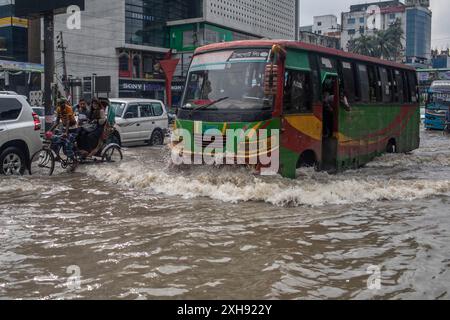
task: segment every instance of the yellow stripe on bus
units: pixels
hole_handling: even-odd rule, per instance
[[[300,116],[286,116],[286,121],[294,128],[300,132],[316,140],[322,140],[322,123],[316,116],[312,115],[302,115]]]

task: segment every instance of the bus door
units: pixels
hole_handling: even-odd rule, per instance
[[[321,163],[321,169],[323,170],[332,171],[337,169],[338,143],[338,137],[336,134],[338,131],[338,114],[340,97],[339,99],[339,80],[336,61],[334,59],[326,57],[320,57],[320,65],[322,84],[322,91],[321,89],[323,112],[322,116],[323,118],[322,146]]]
[[[338,143],[337,136],[334,134],[337,132],[338,122],[339,98],[339,81],[337,76],[329,75],[324,80],[322,85],[323,113],[323,128],[322,151],[322,170],[332,170],[336,169],[337,163]]]
[[[287,52],[285,69],[283,83],[283,111],[281,117],[281,151],[280,155],[282,176],[295,178],[297,168],[302,167],[314,166],[320,161],[322,133],[322,127],[318,89],[320,81],[318,72],[311,63],[309,53],[304,51],[288,50]]]

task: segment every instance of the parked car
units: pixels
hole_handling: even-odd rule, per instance
[[[0,95],[12,95],[16,96],[19,95],[19,94],[13,91],[0,91]],[[22,95],[20,95],[24,98],[28,101],[28,97],[23,95]]]
[[[25,98],[19,95],[4,94],[0,94],[0,174],[13,175],[22,175],[29,167],[32,156],[42,148],[42,142],[40,138],[41,122],[38,115],[32,109]]]
[[[43,107],[32,107],[33,112],[34,112],[38,115],[41,122],[41,128],[40,133],[42,138],[45,134],[45,108]]]
[[[116,117],[116,127],[119,135],[117,138],[120,144],[135,144],[143,142],[152,145],[163,145],[166,133],[168,132],[169,123],[167,111],[163,102],[158,100],[136,99],[110,99],[111,106],[115,109]]]

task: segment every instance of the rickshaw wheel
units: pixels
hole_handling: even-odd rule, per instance
[[[120,147],[116,146],[117,145],[113,145],[108,147],[107,148],[103,153],[102,161],[104,162],[111,163],[117,163],[122,161],[123,159],[123,155]]]
[[[52,151],[48,149],[42,149],[34,155],[31,160],[29,172],[30,172],[30,175],[37,176],[50,176],[53,174],[55,166],[55,159]]]

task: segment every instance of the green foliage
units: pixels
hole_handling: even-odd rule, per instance
[[[402,28],[401,21],[399,19],[386,30],[375,30],[373,35],[362,35],[358,38],[350,40],[348,46],[348,50],[351,52],[365,55],[383,59],[396,61],[401,58],[403,49],[402,42],[404,38],[404,32]]]

